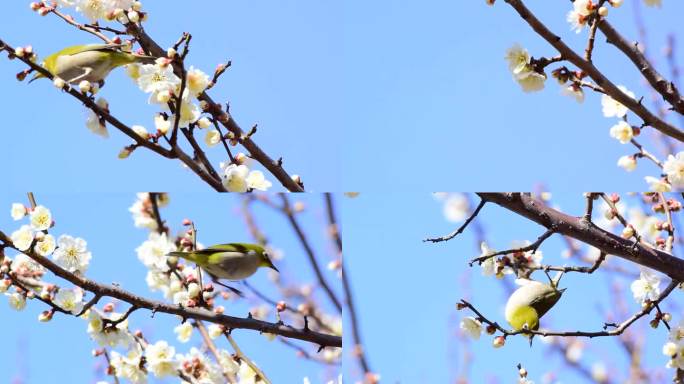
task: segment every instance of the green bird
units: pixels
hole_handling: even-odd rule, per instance
[[[63,49],[46,57],[41,65],[53,75],[62,79],[71,84],[77,84],[84,80],[94,83],[103,83],[106,76],[116,67],[133,63],[149,63],[154,62],[155,58],[150,56],[137,55],[119,50],[122,45],[106,44],[90,44],[71,46]],[[37,79],[47,77],[40,73],[36,73],[29,83]]]
[[[219,282],[218,279],[225,279],[234,281],[243,280],[253,275],[261,267],[266,267],[278,271],[270,259],[265,249],[261,245],[244,243],[230,243],[214,245],[198,251],[182,252],[170,252],[166,256],[179,257],[191,261],[198,265],[208,273],[216,283],[225,287],[241,295],[240,291]]]
[[[535,330],[539,330],[539,320],[545,314],[559,301],[566,288],[558,290],[557,286],[560,276],[555,281],[551,280],[551,285],[532,280],[524,279],[519,279],[515,282],[521,285],[510,297],[507,302],[505,309],[505,317],[508,323],[512,326],[514,330],[520,330],[524,329]],[[529,338],[531,346],[533,334],[525,334]]]

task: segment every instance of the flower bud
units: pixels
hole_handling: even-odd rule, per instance
[[[66,87],[66,82],[62,79],[58,77],[54,77],[53,82],[54,86],[59,89],[64,89],[65,85]]]
[[[176,56],[177,52],[174,48],[168,48],[166,52],[166,54],[167,58],[172,59]]]
[[[197,122],[199,128],[204,129],[210,127],[212,124],[210,120],[206,117],[201,117]]]
[[[626,239],[628,239],[634,236],[635,235],[635,231],[633,227],[630,225],[629,225],[623,229],[622,233],[622,237]]]
[[[608,8],[604,6],[603,6],[599,8],[598,13],[601,17],[606,17],[608,14]]]
[[[0,293],[2,293],[6,292],[11,285],[11,280],[9,279],[2,279],[4,280],[0,281]]]
[[[131,7],[134,11],[140,11],[142,8],[142,3],[139,1],[134,1]]]
[[[38,320],[41,322],[47,322],[51,320],[53,316],[53,312],[51,311],[44,311],[38,316]]]
[[[612,203],[617,204],[620,200],[620,196],[616,193],[612,193],[609,198]]]
[[[140,125],[133,125],[131,128],[137,135],[144,139],[148,139],[149,138],[149,134],[146,129],[146,128]]]
[[[673,357],[676,353],[677,355],[678,347],[676,343],[670,341],[665,344],[662,351],[664,355],[671,357]]]
[[[117,158],[120,159],[125,159],[129,157],[132,151],[131,150],[129,147],[125,147],[118,153]]]
[[[50,11],[50,9],[46,7],[41,7],[38,11],[39,15],[42,16],[46,16]]]
[[[187,288],[189,296],[193,298],[199,296],[200,290],[200,288],[198,284],[196,283],[190,283]]]
[[[43,6],[37,2],[33,2],[31,3],[30,4],[30,8],[34,11],[40,10],[39,9]]]
[[[287,304],[283,301],[279,301],[276,306],[277,311],[279,312],[283,312],[287,308]]]
[[[132,23],[136,23],[139,22],[140,18],[140,16],[138,12],[136,11],[129,11],[127,14],[128,18]]]
[[[635,157],[635,156],[626,155],[621,157],[618,160],[617,165],[622,168],[629,172],[633,171],[636,167],[637,165],[637,161]]]
[[[498,336],[494,338],[493,345],[494,348],[499,348],[505,345],[505,337],[501,336]]]
[[[301,185],[302,181],[300,176],[296,174],[295,174],[291,176],[292,181],[299,185]]]
[[[25,56],[25,51],[23,47],[17,47],[14,52],[14,55],[21,58]]]
[[[663,313],[662,317],[663,321],[668,322],[670,322],[672,317],[670,313]]]
[[[86,80],[84,80],[79,83],[79,88],[82,93],[86,93],[90,91],[92,87],[90,82]]]

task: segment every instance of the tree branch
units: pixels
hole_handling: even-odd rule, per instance
[[[63,269],[49,259],[39,255],[32,251],[24,251],[25,254],[43,266],[57,276],[100,297],[108,296],[124,301],[137,308],[150,310],[154,313],[159,312],[177,315],[185,319],[189,318],[211,322],[224,325],[227,329],[248,329],[315,343],[322,347],[342,347],[342,337],[315,332],[308,329],[298,329],[294,327],[281,324],[267,322],[251,318],[240,318],[216,313],[200,308],[187,308],[145,298],[134,294],[117,287],[104,285],[84,277],[73,274]],[[16,249],[10,239],[4,233],[0,231],[0,241],[4,247]]]
[[[673,109],[679,113],[684,115],[684,99],[673,82],[667,80],[659,73],[638,48],[638,43],[629,43],[607,20],[603,19],[598,23],[598,28],[605,36],[608,42],[617,48],[629,58],[649,83],[667,102],[671,104]]]
[[[590,223],[586,223],[580,218],[571,216],[547,206],[542,202],[527,194],[517,193],[477,193],[483,200],[494,203],[531,220],[547,228],[554,227],[558,233],[574,238],[598,249],[608,254],[617,256],[660,272],[677,281],[684,281],[684,261],[666,252],[648,246],[642,243],[636,243],[606,231]]]
[[[601,87],[605,93],[615,100],[621,103],[642,119],[646,125],[650,125],[659,131],[680,141],[684,142],[684,131],[681,130],[656,116],[638,101],[633,99],[625,94],[614,84],[598,69],[590,62],[583,58],[564,43],[561,38],[549,30],[524,4],[522,0],[503,0],[517,11],[521,18],[527,22],[537,34],[543,38],[557,50],[566,59],[578,67],[595,81],[597,85]]]

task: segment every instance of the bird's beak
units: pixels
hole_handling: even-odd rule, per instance
[[[40,73],[36,73],[28,82],[29,84],[36,80],[40,77]]]
[[[558,291],[562,294],[566,291],[567,287],[559,290]]]
[[[267,262],[267,267],[268,267],[276,271],[276,272],[280,272],[279,271],[275,266],[270,259]]]

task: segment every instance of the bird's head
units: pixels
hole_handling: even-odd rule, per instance
[[[275,266],[271,260],[267,252],[263,247],[259,246],[258,247],[257,252],[259,256],[260,260],[259,261],[259,267],[263,267],[270,268],[278,272],[280,271],[275,267]]]

